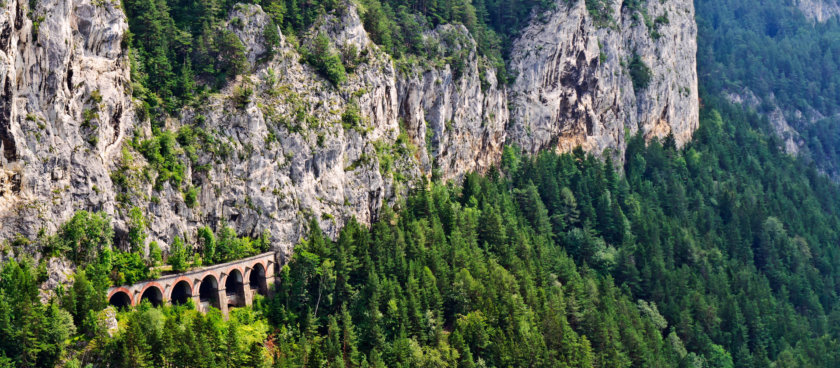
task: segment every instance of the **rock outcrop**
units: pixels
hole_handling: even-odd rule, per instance
[[[409,149],[405,142],[396,143],[400,132],[397,104],[396,72],[390,58],[370,41],[356,13],[349,11],[324,18],[310,34],[302,37],[304,44],[318,33],[328,34],[335,52],[354,49],[356,67],[343,85],[334,86],[309,65],[299,62],[302,56],[285,40],[274,46],[274,56],[264,61],[267,56],[263,30],[271,24],[267,15],[256,5],[237,5],[231,14],[228,28],[243,40],[252,71],[202,103],[200,108],[183,110],[180,121],[169,121],[169,129],[174,131],[183,126],[191,126],[211,134],[215,143],[204,143],[184,180],[198,190],[196,203],[188,207],[179,189],[167,183],[159,194],[148,184],[131,196],[138,198],[157,196],[159,202],[148,205],[151,237],[167,244],[173,236],[192,233],[197,226],[227,224],[234,227],[239,234],[255,237],[268,230],[277,246],[289,250],[305,234],[309,219],[317,219],[327,235],[335,236],[346,221],[354,217],[365,225],[375,219],[380,207],[419,173],[415,161],[400,153]],[[345,113],[358,110],[360,120],[354,122],[346,121]]]
[[[649,1],[643,11],[626,9],[619,3],[608,9],[614,21],[595,21],[582,1],[558,0],[554,11],[537,15],[514,46],[510,67],[519,78],[509,87],[497,81],[496,69],[476,51],[476,44],[463,25],[443,25],[423,35],[430,45],[438,45],[428,60],[395,60],[370,40],[353,5],[320,18],[308,32],[297,36],[302,48],[310,46],[318,34],[326,35],[334,52],[341,54],[348,69],[347,81],[334,85],[305,62],[298,48],[280,36],[279,44],[268,45],[265,29],[273,24],[258,5],[235,5],[225,26],[242,41],[251,70],[219,91],[161,123],[167,132],[192,131],[184,139],[196,141],[178,152],[186,167],[182,182],[161,181],[131,141],[138,142],[152,138],[152,126],[145,114],[135,113],[128,55],[120,48],[129,26],[116,0],[40,0],[30,17],[26,0],[6,0],[0,14],[0,161],[0,238],[10,239],[19,233],[32,238],[42,228],[52,233],[77,210],[102,210],[113,217],[118,238],[126,237],[128,211],[139,207],[147,222],[148,241],[158,241],[165,249],[176,235],[194,242],[196,227],[230,225],[240,234],[255,237],[267,230],[277,248],[287,251],[306,234],[309,221],[314,220],[332,237],[352,217],[365,224],[375,221],[381,206],[430,176],[456,180],[471,170],[483,171],[498,163],[504,145],[513,143],[532,153],[542,149],[570,150],[578,144],[599,155],[607,149],[623,153],[625,135],[641,131],[648,139],[673,134],[678,144],[687,142],[698,123],[695,16],[691,0]],[[646,88],[634,88],[628,64],[636,55],[652,74]]]
[[[820,22],[824,22],[833,17],[840,16],[840,1],[834,0],[799,0],[795,3],[799,9],[807,18]]]
[[[621,156],[626,135],[641,131],[646,138],[662,137],[672,133],[679,146],[688,141],[699,123],[696,63],[696,28],[693,3],[689,1],[643,2],[642,12],[628,9],[620,1],[603,10],[610,15],[596,20],[581,0],[569,6],[560,1],[554,13],[543,17],[547,22],[532,22],[513,47],[511,67],[518,76],[511,89],[512,115],[509,141],[532,153],[545,149],[568,151],[578,146],[598,155],[610,148]],[[631,75],[633,61],[637,56],[637,68],[649,69],[650,80],[646,85],[634,85]],[[654,19],[646,25],[644,19]]]
[[[509,117],[506,89],[498,83],[495,70],[486,59],[478,56],[475,43],[464,26],[443,25],[425,35],[426,39],[434,40],[439,49],[437,53],[445,57],[453,57],[463,61],[459,67],[448,64],[426,68],[412,65],[407,72],[399,78],[398,86],[400,105],[400,114],[415,145],[420,148],[418,157],[426,173],[437,172],[442,179],[452,179],[471,171],[483,171],[495,164],[500,156],[505,140],[505,127]]]
[[[7,240],[17,233],[33,235],[42,227],[49,231],[72,215],[76,209],[94,209],[114,213],[113,185],[110,179],[110,164],[114,155],[119,153],[126,131],[134,124],[133,107],[129,89],[130,75],[128,60],[120,46],[128,26],[118,1],[72,0],[37,1],[37,8],[30,10],[26,0],[7,0],[0,10],[0,139],[3,153],[0,159],[0,233]]]

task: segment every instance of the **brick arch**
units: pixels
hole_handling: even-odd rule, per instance
[[[166,299],[166,295],[165,293],[166,289],[159,284],[158,282],[154,281],[149,281],[142,289],[138,294],[139,296],[137,302],[138,303],[142,302],[142,297],[143,295],[146,291],[147,290],[152,287],[156,287],[160,290],[162,299],[162,303],[166,303],[168,299]]]
[[[208,276],[213,278],[213,279],[216,283],[216,287],[219,288],[221,283],[220,278],[220,276],[218,272],[210,271],[200,273],[196,278],[200,280],[199,281],[193,285],[194,290],[196,286],[201,287],[205,280]]]
[[[253,261],[246,265],[247,269],[245,273],[243,273],[243,279],[245,280],[249,279],[250,275],[252,271],[255,267],[257,265],[261,265],[267,274],[267,268],[264,260],[253,260]]]
[[[224,281],[227,281],[227,277],[229,277],[234,270],[238,271],[244,282],[245,278],[244,279],[245,271],[245,267],[242,265],[235,265],[231,267],[226,269],[226,280]]]
[[[108,297],[109,304],[111,299],[115,294],[121,292],[125,293],[128,296],[129,300],[130,306],[134,306],[134,298],[133,294],[130,289],[121,286],[113,289],[109,293],[107,299]]]
[[[224,279],[223,281],[219,281],[220,284],[225,284],[227,281],[227,279],[232,272],[234,270],[238,271],[243,277],[243,281],[244,279],[244,268],[238,265],[230,265],[232,266],[217,271],[220,275],[224,273]]]
[[[195,295],[195,287],[193,282],[190,277],[185,276],[181,276],[171,282],[168,292],[165,294],[167,302],[171,300],[171,295],[174,290],[175,286],[182,281],[186,281],[189,286],[191,293]]]

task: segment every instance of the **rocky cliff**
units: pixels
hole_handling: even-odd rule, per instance
[[[609,148],[622,154],[626,135],[641,131],[646,138],[662,137],[672,133],[678,145],[688,141],[699,123],[696,64],[696,29],[693,3],[689,1],[642,2],[642,9],[630,9],[622,2],[608,3],[602,8],[600,17],[594,15],[593,6],[581,1],[568,6],[559,5],[557,11],[544,16],[545,22],[533,22],[514,45],[511,67],[518,76],[511,89],[510,97],[514,108],[509,129],[510,141],[533,153],[543,149],[570,150],[578,146],[599,155]],[[634,83],[632,73],[639,73],[638,79],[646,79]]]
[[[166,130],[176,132],[186,127],[195,132],[197,149],[181,148],[179,152],[187,167],[182,188],[167,182],[155,184],[155,174],[130,142],[148,139],[152,134],[151,121],[135,112],[128,54],[122,47],[128,26],[118,3],[106,0],[40,0],[33,11],[25,0],[6,0],[0,14],[0,137],[3,153],[0,176],[0,238],[9,239],[17,234],[32,237],[41,229],[52,232],[78,209],[103,210],[114,218],[118,236],[125,237],[128,209],[138,206],[147,220],[149,240],[167,244],[178,234],[193,238],[196,226],[228,224],[244,235],[256,236],[268,230],[276,246],[287,251],[304,235],[307,222],[315,218],[331,236],[353,216],[363,223],[374,221],[381,206],[426,177],[457,179],[467,171],[484,170],[497,163],[506,144],[515,144],[532,153],[542,149],[569,150],[579,145],[595,153],[622,152],[625,136],[640,131],[649,138],[673,134],[679,145],[689,140],[697,124],[696,30],[691,0],[648,1],[641,9],[630,9],[618,2],[595,13],[582,2],[559,0],[553,10],[536,16],[513,47],[510,68],[518,77],[512,85],[501,85],[488,61],[476,51],[476,43],[461,25],[441,25],[423,36],[437,47],[437,60],[393,59],[370,40],[354,7],[324,16],[297,40],[305,46],[319,33],[328,35],[331,47],[351,61],[347,81],[335,86],[304,62],[297,46],[283,38],[270,50],[264,37],[269,18],[257,5],[236,5],[227,26],[244,44],[251,70],[194,107],[189,107],[162,123]],[[644,86],[634,83],[632,73],[639,67],[649,75]],[[187,188],[195,192],[195,201],[185,202]]]
[[[127,131],[135,124],[129,87],[130,77],[128,61],[120,44],[129,26],[117,2],[108,1],[72,0],[38,1],[36,9],[29,9],[29,2],[21,0],[4,1],[0,15],[0,137],[3,149],[0,177],[0,231],[7,240],[17,233],[31,236],[41,228],[54,229],[53,224],[63,221],[81,207],[114,213],[113,186],[110,175],[114,153],[119,153]]]
[[[834,0],[797,0],[796,5],[807,18],[820,22],[824,22],[833,17],[840,15],[840,1]]]

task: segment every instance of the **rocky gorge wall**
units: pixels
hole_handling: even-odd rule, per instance
[[[824,22],[833,17],[840,16],[840,1],[834,0],[797,0],[796,5],[805,16],[810,19],[819,22]]]
[[[630,11],[622,2],[610,3],[606,9],[609,19],[594,19],[583,0],[548,15],[546,22],[533,22],[513,45],[511,67],[518,76],[511,89],[510,98],[513,106],[508,141],[518,144],[528,152],[535,153],[543,149],[569,151],[578,146],[598,155],[611,148],[621,161],[626,137],[640,131],[646,138],[663,137],[672,133],[679,146],[688,141],[699,122],[698,94],[696,66],[696,28],[693,3],[689,1],[651,1],[642,3],[644,18],[653,19],[648,26],[639,11]],[[650,80],[647,86],[634,86],[629,65],[636,56],[650,69]]]
[[[195,107],[189,107],[163,123],[168,131],[191,125],[207,134],[199,150],[181,153],[187,163],[183,188],[167,183],[156,189],[146,161],[127,141],[151,137],[151,122],[136,115],[128,57],[121,45],[129,26],[117,2],[84,0],[40,0],[30,16],[27,0],[6,0],[0,14],[0,138],[3,150],[0,182],[0,239],[10,239],[19,234],[33,238],[42,228],[51,234],[77,210],[103,210],[114,218],[118,237],[125,237],[128,209],[137,206],[147,220],[148,240],[166,245],[177,235],[193,241],[196,227],[230,225],[242,235],[256,236],[268,230],[276,247],[288,252],[305,234],[308,222],[314,218],[331,237],[352,217],[367,225],[376,219],[381,204],[391,202],[413,184],[430,176],[456,180],[468,171],[485,170],[498,162],[504,145],[514,144],[531,153],[544,149],[567,151],[579,145],[596,154],[623,152],[625,136],[640,131],[649,138],[673,134],[679,145],[687,142],[698,125],[696,42],[693,3],[689,0],[648,1],[644,16],[617,3],[608,8],[610,22],[595,20],[583,1],[558,0],[554,10],[538,14],[514,44],[509,68],[518,78],[510,85],[502,85],[463,25],[443,25],[423,35],[440,46],[438,53],[464,61],[458,66],[433,60],[395,61],[370,40],[354,7],[321,18],[299,41],[305,45],[319,32],[327,35],[334,50],[354,52],[354,64],[347,81],[335,87],[304,62],[296,46],[282,37],[270,58],[263,31],[271,22],[257,5],[236,5],[226,27],[239,37],[245,47],[251,70]],[[634,89],[628,64],[636,54],[650,68],[651,80],[646,88]],[[185,202],[185,187],[196,188],[196,202],[189,205]],[[655,30],[645,24],[645,18],[659,19]],[[345,118],[355,111],[361,116],[358,121]],[[116,173],[125,179],[115,183]]]

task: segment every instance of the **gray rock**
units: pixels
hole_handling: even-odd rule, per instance
[[[268,230],[275,248],[287,254],[307,233],[312,218],[332,238],[351,217],[366,225],[377,219],[380,208],[436,172],[443,179],[459,180],[468,171],[484,171],[497,164],[505,144],[516,144],[530,152],[546,149],[568,150],[578,144],[595,153],[624,151],[624,136],[640,130],[648,139],[673,133],[680,145],[689,140],[698,120],[694,10],[691,0],[650,1],[646,10],[653,18],[668,13],[669,23],[658,26],[659,37],[614,5],[615,24],[596,27],[581,0],[569,7],[560,0],[556,11],[537,15],[515,43],[511,65],[518,78],[510,87],[500,84],[491,63],[477,53],[475,42],[463,26],[443,25],[423,35],[429,47],[460,62],[452,64],[419,60],[394,60],[370,40],[353,5],[317,20],[311,31],[296,37],[305,48],[320,32],[327,36],[334,51],[349,59],[348,80],[336,87],[305,63],[296,48],[283,36],[270,58],[264,34],[271,21],[258,5],[235,5],[225,26],[242,40],[251,70],[204,100],[199,108],[187,108],[163,123],[172,132],[183,126],[196,126],[212,138],[191,158],[181,155],[187,167],[181,188],[164,183],[161,190],[154,189],[155,173],[127,141],[151,137],[151,123],[135,115],[128,60],[120,45],[127,30],[126,18],[116,2],[87,0],[39,0],[34,16],[44,16],[34,40],[25,0],[6,0],[0,13],[0,128],[0,237],[8,239],[19,233],[32,238],[43,227],[50,233],[80,209],[106,211],[113,219],[120,243],[125,234],[129,207],[138,206],[148,221],[147,242],[157,241],[165,251],[175,236],[183,236],[193,245],[197,227],[230,225],[241,235],[256,237]],[[650,87],[636,92],[624,64],[636,51],[654,73]],[[195,205],[187,206],[183,192],[193,185],[197,192]],[[362,120],[357,123],[343,121],[344,113],[357,108]],[[125,175],[129,188],[118,187],[111,178],[117,171]],[[118,202],[115,192],[127,197]],[[124,161],[123,151],[134,158]]]
[[[801,12],[809,19],[819,22],[825,22],[831,18],[840,15],[840,1],[834,0],[797,0],[796,5]]]
[[[694,21],[694,7],[692,1],[642,2],[652,20],[663,15],[669,20],[652,30],[617,1],[610,9],[612,19],[606,24],[597,25],[587,10],[583,0],[567,6],[563,0],[556,2],[556,10],[544,16],[546,22],[532,22],[513,45],[511,67],[518,76],[510,94],[514,108],[508,133],[510,140],[532,154],[544,149],[568,151],[578,146],[599,155],[610,148],[619,160],[623,157],[625,135],[640,131],[648,139],[673,134],[679,146],[688,141],[699,122],[699,115],[696,64],[696,25]],[[648,88],[635,90],[627,66],[636,53],[651,70],[652,78]],[[654,30],[660,35],[654,38]]]

